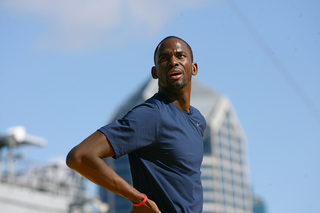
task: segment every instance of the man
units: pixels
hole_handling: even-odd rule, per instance
[[[183,40],[177,37],[171,36],[162,40],[155,50],[154,59],[155,66],[151,70],[152,77],[158,80],[159,92],[142,104],[133,108],[123,118],[101,128],[71,150],[67,157],[67,165],[95,183],[130,200],[133,204],[132,213],[150,213],[154,212],[171,213],[179,212],[190,213],[202,213],[203,195],[200,174],[200,168],[203,156],[203,143],[202,138],[206,123],[204,118],[197,109],[190,106],[191,84],[191,77],[197,74],[198,70],[197,64],[193,62],[193,54],[189,45]],[[132,186],[115,173],[102,159],[108,157],[118,158],[128,153],[133,182]]]

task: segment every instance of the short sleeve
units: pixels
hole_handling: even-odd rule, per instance
[[[126,154],[130,153],[143,147],[149,146],[156,141],[158,128],[160,123],[160,116],[159,111],[156,105],[148,103],[143,104],[139,105],[131,110],[121,119],[119,119],[99,129],[108,139],[115,152],[114,158],[118,158]]]

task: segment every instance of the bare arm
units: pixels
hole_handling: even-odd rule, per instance
[[[144,195],[128,183],[122,178],[109,166],[103,161],[103,158],[111,157],[115,155],[115,153],[110,143],[103,133],[97,131],[91,135],[78,145],[73,148],[69,153],[66,160],[67,165],[91,181],[104,188],[128,199],[133,203],[140,203],[144,199]],[[146,212],[160,212],[158,208],[155,203],[151,200],[147,200],[145,204],[139,207],[134,207],[132,211],[133,212],[141,213]]]

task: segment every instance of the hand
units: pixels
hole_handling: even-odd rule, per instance
[[[134,206],[133,207],[130,213],[161,213],[155,202],[149,199],[143,204],[144,205],[138,207]]]

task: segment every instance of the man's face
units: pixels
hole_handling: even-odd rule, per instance
[[[158,79],[160,89],[179,90],[183,88],[188,85],[191,81],[191,76],[197,74],[197,64],[192,62],[191,56],[191,52],[188,47],[187,44],[179,39],[174,38],[170,38],[163,41],[160,45],[156,53],[155,60],[155,67],[152,68],[152,74],[153,78]]]

